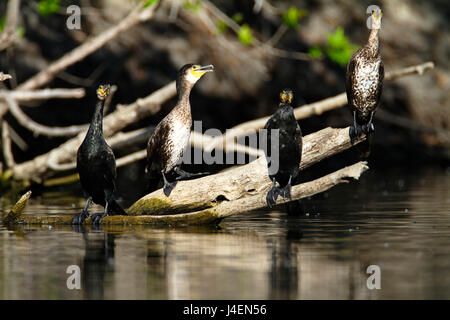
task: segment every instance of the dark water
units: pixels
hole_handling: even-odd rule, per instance
[[[75,230],[70,227],[20,227],[12,231],[0,226],[0,299],[261,299],[371,299],[450,298],[450,172],[443,170],[426,170],[419,173],[369,172],[359,182],[341,185],[326,193],[304,201],[305,216],[289,217],[282,211],[266,211],[244,214],[224,220],[218,228],[187,228],[181,229],[138,227]],[[47,193],[38,199],[33,199],[27,208],[26,214],[74,214],[81,209],[84,200],[60,194]],[[69,265],[78,265],[81,271],[81,290],[69,290],[65,282],[70,275],[65,272]],[[366,269],[370,264],[379,266],[381,273],[381,289],[368,290]]]

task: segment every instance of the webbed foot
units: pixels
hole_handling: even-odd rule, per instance
[[[359,138],[363,132],[363,127],[357,124],[351,126],[349,132],[349,134],[351,141],[352,146],[358,137]]]
[[[374,133],[374,127],[373,123],[369,122],[368,124],[362,126],[362,129],[363,133],[368,134],[372,133],[373,131]]]
[[[102,219],[106,216],[108,215],[104,213],[98,213],[96,214],[91,215],[91,218],[93,225],[97,225],[96,226],[100,225]]]
[[[266,200],[267,204],[269,208],[272,208],[276,203],[277,198],[280,193],[280,189],[276,187],[274,187],[267,193]]]
[[[291,182],[291,178],[290,176],[289,181],[285,187],[280,189],[280,194],[283,198],[288,199],[292,199],[291,194],[291,187],[292,189]]]
[[[75,215],[72,220],[72,225],[82,225],[86,218],[87,219],[89,216],[89,214],[87,210],[84,210],[80,213]]]

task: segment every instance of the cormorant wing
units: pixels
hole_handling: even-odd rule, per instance
[[[351,107],[354,99],[354,95],[353,84],[354,83],[353,78],[355,71],[355,54],[351,59],[347,65],[346,76],[346,80],[345,84],[348,103]]]
[[[113,193],[116,189],[115,182],[117,175],[116,170],[116,166],[115,157],[112,149],[108,144],[107,146],[101,154],[100,160],[103,164],[103,176],[107,185],[111,186]]]
[[[155,172],[158,176],[160,174],[156,172],[161,168],[156,168],[159,164],[158,158],[162,157],[161,152],[161,146],[167,139],[168,129],[166,126],[165,119],[163,119],[157,126],[150,137],[148,141],[147,148],[147,163],[145,171],[149,177],[154,176]]]
[[[383,83],[384,77],[384,65],[382,60],[380,59],[379,69],[378,71],[379,75],[379,79],[377,88],[376,93],[376,98],[377,104],[379,103],[381,96]]]

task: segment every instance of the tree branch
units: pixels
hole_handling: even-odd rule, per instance
[[[4,92],[8,93],[14,100],[19,101],[47,100],[48,99],[79,99],[85,97],[85,90],[82,88],[71,89],[59,88],[51,88],[53,89],[46,88],[48,89],[34,90],[16,90],[10,91],[0,90],[0,96],[3,96]]]
[[[2,97],[6,102],[11,113],[21,125],[31,131],[37,135],[43,135],[52,137],[69,136],[73,136],[82,131],[86,130],[88,127],[88,125],[76,125],[65,127],[51,127],[40,124],[34,121],[25,114],[20,108],[17,102],[12,98],[11,94],[5,91],[2,93]]]
[[[218,137],[212,137],[211,141],[205,147],[205,151],[210,151],[216,148],[226,147],[230,143],[234,143],[234,140],[239,137],[249,135],[254,133],[259,129],[263,128],[269,117],[269,116],[242,123],[230,129],[228,129],[226,135]],[[294,109],[294,114],[297,120],[304,119],[314,115],[320,115],[325,112],[339,108],[347,104],[346,92],[317,102],[300,106]],[[408,75],[416,73],[422,75],[427,70],[434,68],[434,62],[427,62],[422,64],[409,67],[386,73],[385,78],[387,80],[391,80]]]
[[[134,103],[124,106],[118,105],[116,110],[105,117],[103,123],[104,137],[110,137],[127,126],[151,114],[158,112],[162,103],[173,97],[176,93],[175,82],[172,82],[167,85],[157,90],[148,96],[144,98],[137,99]],[[31,180],[41,182],[46,178],[56,173],[52,168],[59,164],[70,163],[75,159],[77,150],[84,138],[86,132],[82,131],[77,135],[51,151],[23,163],[18,164],[14,167],[13,174],[14,179],[21,180]]]
[[[215,206],[222,198],[231,201],[261,193],[268,189],[271,183],[267,173],[267,165],[265,157],[261,157],[246,165],[234,167],[222,172],[192,180],[178,182],[170,197],[166,197],[160,189],[145,196],[136,202],[128,211],[132,214],[164,214],[191,211]],[[300,168],[302,170],[322,160],[352,147],[349,136],[349,128],[340,129],[326,128],[317,132],[308,135],[303,138],[303,153]],[[364,136],[355,142],[356,143],[366,140]]]
[[[15,163],[11,147],[11,140],[8,123],[6,121],[2,121],[2,148],[3,154],[5,161],[7,167],[10,168],[14,167]]]
[[[100,224],[104,225],[164,225],[175,226],[196,225],[217,224],[223,219],[230,216],[245,213],[253,210],[266,208],[265,194],[259,194],[253,196],[232,201],[224,201],[214,207],[187,213],[172,214],[166,215],[110,216],[105,217]],[[351,166],[346,167],[337,171],[315,180],[291,187],[292,200],[297,200],[311,196],[325,191],[341,183],[347,183],[351,180],[358,180],[361,174],[368,170],[367,162],[359,162]],[[8,221],[8,225],[17,224],[25,224],[32,225],[49,224],[54,225],[67,224],[71,224],[72,217],[67,215],[59,216],[37,216],[21,215],[22,209],[19,214],[8,213],[3,221]],[[285,199],[280,199],[277,203],[277,205],[288,201]],[[84,224],[91,224],[92,220],[89,217]]]
[[[148,8],[142,9],[142,3],[141,3],[129,13],[127,17],[120,21],[120,23],[100,34],[90,38],[85,42],[71,51],[67,53],[62,57],[53,63],[47,68],[29,79],[20,85],[17,89],[26,90],[30,90],[41,86],[51,81],[55,75],[69,66],[83,59],[87,56],[99,49],[112,39],[122,32],[136,25],[136,24],[150,20],[153,16],[156,6],[152,6]]]
[[[2,72],[0,72],[0,82],[3,82],[4,81],[12,78],[12,76],[8,74],[6,74]]]

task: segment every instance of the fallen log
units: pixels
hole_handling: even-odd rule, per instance
[[[271,182],[267,173],[267,163],[265,157],[261,157],[246,165],[231,168],[225,171],[188,181],[179,181],[169,197],[166,197],[160,189],[149,194],[136,201],[127,211],[133,215],[159,215],[186,212],[214,207],[223,201],[232,201],[262,193],[270,186]],[[349,136],[349,128],[337,129],[329,127],[303,137],[303,152],[300,171],[324,159],[352,147]],[[361,136],[355,143],[365,140],[365,136]]]
[[[21,197],[16,203],[11,210],[7,213],[2,221],[4,225],[9,225],[17,223],[18,220],[21,219],[24,208],[25,209],[27,202],[29,199],[32,193],[33,192],[29,191],[28,192],[21,196]]]
[[[253,196],[240,199],[233,201],[225,201],[214,207],[187,213],[164,215],[115,216],[109,216],[104,218],[101,223],[103,225],[161,225],[176,226],[197,225],[218,224],[225,218],[234,215],[239,214],[266,207],[265,197],[265,193],[261,193]],[[354,179],[358,180],[361,174],[368,169],[366,162],[360,162],[336,171],[323,177],[299,185],[293,186],[291,192],[292,200],[297,200],[323,192],[341,183],[346,183]],[[52,225],[71,224],[72,216],[67,215],[61,216],[37,216],[15,215],[10,217],[7,215],[4,220],[8,220],[10,223],[32,225]],[[290,201],[286,199],[278,199],[277,204],[284,203]],[[84,224],[92,224],[92,220],[89,217]]]

